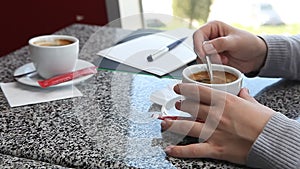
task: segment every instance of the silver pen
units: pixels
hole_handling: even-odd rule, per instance
[[[151,62],[155,60],[166,53],[173,49],[183,42],[187,37],[185,37],[183,38],[178,40],[167,46],[163,47],[159,49],[154,53],[148,56],[147,59],[148,62]]]

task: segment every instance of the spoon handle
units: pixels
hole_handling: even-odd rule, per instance
[[[209,56],[206,55],[205,57],[207,66],[207,69],[211,83],[213,80],[213,75],[211,62]]]
[[[15,78],[19,78],[29,75],[38,73],[35,71],[37,70],[33,70],[22,74],[18,74],[13,76]]]

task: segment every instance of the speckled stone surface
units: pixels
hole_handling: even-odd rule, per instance
[[[15,157],[8,155],[0,154],[0,159],[1,169],[10,169],[27,168],[39,168],[44,169],[48,168],[57,169],[72,169],[70,168],[57,165],[50,164],[45,162],[28,159],[25,158]]]
[[[0,168],[215,168],[229,168],[234,169],[247,167],[237,165],[222,161],[206,159],[180,159],[167,156],[163,150],[169,144],[183,144],[194,141],[193,139],[166,132],[161,132],[160,121],[151,118],[151,114],[160,111],[160,106],[151,103],[149,96],[154,91],[176,82],[176,80],[168,79],[161,79],[151,76],[134,74],[116,71],[109,71],[99,70],[97,74],[90,79],[75,86],[83,93],[83,97],[55,101],[20,107],[11,108],[1,90],[0,95]],[[300,82],[279,80],[269,83],[257,83],[251,80],[243,85],[254,91],[258,101],[293,118],[299,117]],[[131,32],[114,28],[75,24],[55,33],[58,34],[65,34],[77,36],[80,41],[80,58],[95,63],[101,61],[96,54],[99,50],[109,47]],[[26,46],[6,56],[0,58],[0,82],[14,82],[12,75],[15,69],[30,61],[28,47]],[[265,86],[255,86],[261,84]]]

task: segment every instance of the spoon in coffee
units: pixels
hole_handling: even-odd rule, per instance
[[[206,55],[205,57],[207,68],[208,74],[211,82],[213,82],[213,75],[212,66],[209,56]]]
[[[209,74],[209,79],[205,80],[207,79],[204,80],[212,82],[213,80],[213,74],[212,67],[210,59],[208,55],[206,55],[205,58],[205,60],[207,68],[208,76]],[[195,52],[198,58],[200,58],[199,54],[196,52]]]
[[[213,76],[212,66],[211,62],[210,57],[206,54],[205,58],[207,67],[207,71],[211,82],[213,82],[214,77]],[[202,45],[203,45],[203,47],[204,49],[204,45],[208,44],[207,41],[204,41]],[[212,44],[210,48],[214,48],[212,46]]]

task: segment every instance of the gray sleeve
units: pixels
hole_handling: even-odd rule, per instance
[[[249,152],[246,163],[247,166],[258,168],[279,169],[300,169],[300,123],[295,120],[290,119],[280,113],[275,113],[271,118],[265,127],[263,131],[258,137],[252,146]]]
[[[289,36],[279,35],[267,35],[265,36],[260,36],[266,43],[268,48],[267,57],[264,65],[261,69],[258,75],[258,76],[269,77],[279,77],[288,79],[293,80],[300,80],[300,35]]]

